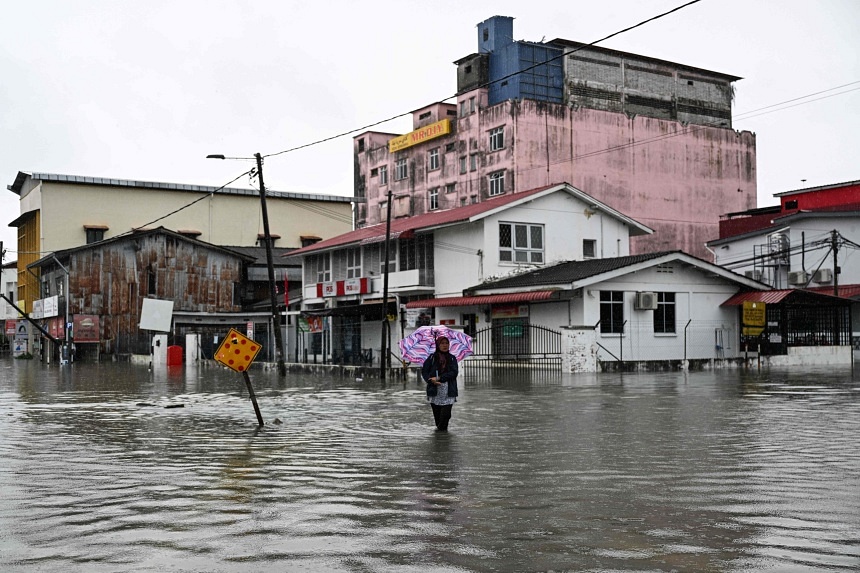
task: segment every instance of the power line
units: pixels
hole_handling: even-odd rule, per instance
[[[691,1],[616,32],[567,52],[563,51],[559,55],[479,86],[485,87],[529,71],[571,54],[642,26],[646,24],[664,17],[701,1],[702,0],[691,0]],[[262,157],[270,157],[292,152],[353,134],[412,114],[412,110],[357,128],[302,145],[265,155]],[[443,102],[457,97],[457,93],[442,99]]]

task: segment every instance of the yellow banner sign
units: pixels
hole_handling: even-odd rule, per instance
[[[389,146],[389,152],[392,153],[451,133],[451,123],[449,119],[443,119],[443,120],[433,123],[404,135],[393,138],[388,142]]]
[[[743,323],[743,334],[747,336],[758,336],[763,332],[766,322],[766,304],[761,302],[745,301],[743,304],[742,325]]]
[[[246,371],[261,349],[261,345],[247,337],[235,329],[230,329],[227,336],[223,341],[216,352],[214,358],[216,361],[238,372]]]

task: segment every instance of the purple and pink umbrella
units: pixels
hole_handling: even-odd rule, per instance
[[[456,358],[458,362],[473,354],[472,338],[462,331],[439,325],[420,326],[412,333],[399,342],[402,361],[421,365],[436,349],[436,339],[441,336],[447,337],[450,343],[449,352]]]

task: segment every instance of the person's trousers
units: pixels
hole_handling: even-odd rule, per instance
[[[443,431],[447,431],[452,412],[453,405],[437,405],[431,403],[434,419],[437,429]]]

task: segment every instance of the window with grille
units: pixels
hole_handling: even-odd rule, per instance
[[[438,209],[438,205],[439,189],[438,187],[434,187],[429,190],[429,209],[434,210]]]
[[[387,166],[379,166],[378,177],[379,185],[387,185],[388,179]]]
[[[624,318],[624,314],[623,291],[600,291],[600,325],[601,333],[606,334],[623,334]]]
[[[439,152],[440,152],[439,148],[436,148],[429,151],[429,170],[435,170],[439,169],[440,164],[439,163]]]
[[[543,225],[533,224],[499,223],[499,257],[501,262],[506,262],[540,264],[544,263],[544,245],[543,238],[544,230]]]
[[[676,333],[675,319],[676,315],[675,308],[675,293],[667,292],[657,292],[657,308],[653,313],[654,329],[654,333]]]
[[[583,239],[583,258],[595,258],[596,248],[596,240],[590,239]]]
[[[359,247],[346,249],[346,278],[357,278],[361,277],[361,252]]]
[[[499,127],[493,129],[489,131],[489,143],[490,151],[494,151],[499,150],[504,148],[504,127]]]
[[[407,178],[408,174],[407,159],[403,158],[404,159],[398,159],[395,164],[395,180],[401,180]]]
[[[504,171],[500,171],[489,174],[489,195],[492,196],[500,195],[504,193],[505,189],[504,185],[505,173]]]

